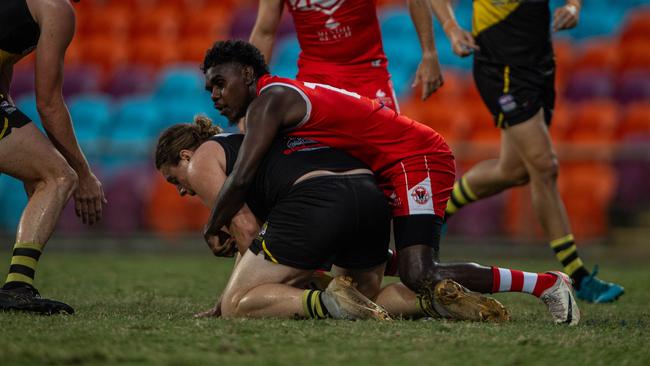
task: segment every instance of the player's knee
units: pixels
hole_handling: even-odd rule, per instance
[[[224,294],[221,300],[221,309],[222,317],[226,318],[230,318],[237,317],[237,310],[240,299],[240,297],[236,296],[232,296],[235,294]]]
[[[71,167],[67,166],[59,171],[55,176],[54,180],[58,191],[62,194],[69,196],[78,186],[79,178],[75,171]]]
[[[556,156],[552,153],[547,153],[534,158],[531,162],[532,167],[535,171],[535,179],[540,180],[546,183],[551,183],[556,181],[559,173],[559,164]]]

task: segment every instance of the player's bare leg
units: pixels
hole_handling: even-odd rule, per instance
[[[271,262],[265,259],[262,252],[256,255],[249,251],[245,253],[234,271],[222,296],[222,313],[223,317],[276,318],[290,318],[299,317],[322,318],[331,317],[345,319],[381,318],[378,307],[354,288],[345,280],[341,277],[335,278],[324,291],[316,290],[303,290],[302,288],[309,280],[314,271],[308,270],[302,270]]]
[[[578,297],[593,302],[605,302],[614,300],[623,293],[623,288],[618,285],[601,281],[587,270],[577,252],[566,211],[557,187],[558,164],[542,109],[537,114],[527,121],[502,130],[502,145],[500,158],[479,163],[467,172],[455,186],[447,213],[452,214],[465,204],[500,192],[510,187],[530,183],[533,207],[540,223],[558,260],[562,263],[565,272],[571,276],[578,291]],[[585,289],[581,288],[584,281]]]
[[[50,142],[31,122],[30,123],[20,128],[14,128],[11,133],[0,141],[0,171],[23,181],[29,198],[18,225],[12,265],[2,292],[2,307],[9,309],[37,311],[47,313],[63,311],[72,312],[72,308],[62,303],[52,302],[47,303],[42,298],[36,303],[23,301],[13,307],[11,296],[15,292],[25,292],[25,295],[33,297],[38,293],[33,287],[33,281],[38,258],[54,229],[60,213],[76,187],[77,181],[76,174]]]

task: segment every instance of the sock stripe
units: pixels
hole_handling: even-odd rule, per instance
[[[32,285],[33,283],[33,278],[27,276],[20,273],[9,273],[7,276],[6,283],[15,282],[28,283],[26,284]]]
[[[473,192],[470,188],[465,177],[462,177],[460,181],[460,188],[466,199],[471,202],[477,200],[478,198]]]
[[[322,292],[319,291],[318,295],[316,295],[315,307],[315,311],[318,317],[325,319],[328,314],[328,313],[321,301]]]
[[[457,209],[457,210],[465,205],[465,203],[462,203],[459,201],[454,193],[453,191],[450,197],[450,200],[454,205]]]
[[[572,262],[565,266],[565,273],[566,273],[570,276],[571,276],[578,270],[583,267],[583,263],[581,259],[579,258],[574,259]]]
[[[565,250],[570,248],[570,247],[574,246],[574,242],[572,241],[570,241],[563,244],[558,245],[554,247],[552,247],[552,250],[556,253],[558,253]]]
[[[524,275],[522,271],[516,270],[510,270],[512,278],[511,291],[517,292],[521,292],[523,288],[524,280]]]
[[[499,268],[498,267],[500,280],[499,288],[499,292],[505,292],[510,291],[512,283],[512,280],[511,271],[507,269]]]
[[[574,240],[574,238],[572,234],[569,234],[565,236],[551,241],[550,244],[551,247],[554,248],[568,242],[573,242]]]
[[[16,247],[13,251],[13,256],[21,256],[34,258],[35,260],[39,259],[42,252],[39,250],[31,248],[20,248]]]
[[[570,247],[564,250],[556,252],[556,256],[558,260],[562,262],[567,258],[573,254],[575,254],[577,258],[577,249],[575,245],[571,245]]]
[[[538,276],[537,274],[528,272],[523,272],[523,283],[522,292],[531,293],[533,293],[535,289],[536,283],[537,285]]]
[[[574,251],[568,256],[562,260],[561,261],[562,264],[565,268],[565,270],[567,266],[577,259],[578,259],[578,256],[577,251]]]
[[[311,293],[315,290],[305,290],[303,293],[302,299],[303,307],[305,314],[310,318],[314,318],[314,316],[311,310]]]
[[[33,279],[35,274],[35,270],[34,269],[24,265],[18,264],[12,264],[9,269],[10,274],[11,273],[17,273],[22,274],[29,277]]]
[[[493,266],[492,268],[493,280],[492,293],[495,293],[499,291],[500,287],[500,275],[499,268]]]
[[[34,269],[36,268],[38,262],[37,259],[31,257],[25,256],[18,256],[14,255],[11,260],[11,265],[16,264],[25,266]]]
[[[458,202],[462,205],[466,205],[468,202],[466,195],[465,195],[461,186],[459,182],[455,182],[453,188],[452,192],[452,196],[456,198]]]

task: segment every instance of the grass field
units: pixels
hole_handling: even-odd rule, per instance
[[[643,261],[625,262],[610,260],[601,263],[606,278],[624,283],[627,293],[617,304],[595,305],[580,303],[583,316],[582,324],[573,328],[553,325],[543,305],[532,297],[516,294],[506,294],[497,296],[512,312],[514,320],[504,325],[480,324],[444,321],[347,322],[330,320],[320,321],[193,319],[192,313],[209,308],[217,292],[223,288],[230,265],[230,261],[217,259],[207,254],[77,254],[51,252],[42,257],[36,281],[44,296],[66,301],[76,308],[76,315],[47,317],[27,314],[0,313],[0,365],[117,365],[140,364],[163,365],[341,365],[549,365],[650,365],[650,319],[648,315],[650,268]],[[557,267],[550,254],[546,260],[496,259],[484,254],[481,262],[539,270]],[[9,252],[0,252],[0,263],[8,263]]]

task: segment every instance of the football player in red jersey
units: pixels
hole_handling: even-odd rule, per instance
[[[376,9],[376,0],[262,0],[259,4],[257,19],[249,41],[260,49],[266,60],[270,60],[274,44],[277,29],[280,22],[285,4],[294,22],[301,51],[298,62],[298,70],[297,80],[325,84],[356,92],[370,99],[374,99],[399,112],[399,107],[387,67],[387,60],[383,48],[380,29]],[[442,85],[443,81],[433,36],[430,5],[424,0],[407,0],[411,17],[416,29],[422,51],[422,58],[416,73],[413,86],[422,84],[422,99],[425,99]]]
[[[532,273],[468,263],[440,263],[438,255],[442,217],[453,184],[455,165],[453,155],[442,137],[430,128],[395,112],[380,103],[351,92],[326,85],[300,82],[289,79],[270,76],[262,55],[255,47],[245,41],[222,41],[215,44],[207,53],[203,64],[206,80],[206,89],[210,91],[216,108],[233,123],[246,117],[247,131],[232,172],[224,184],[204,231],[205,238],[210,246],[219,246],[218,233],[241,207],[259,165],[275,136],[282,133],[292,136],[307,137],[346,152],[365,163],[375,172],[379,183],[393,208],[393,219],[399,271],[402,282],[427,302],[432,303],[431,295],[433,286],[445,279],[451,279],[474,291],[482,293],[515,291],[533,294],[546,303],[556,323],[577,324],[580,317],[568,277],[562,273]],[[475,311],[483,311],[478,302]]]

